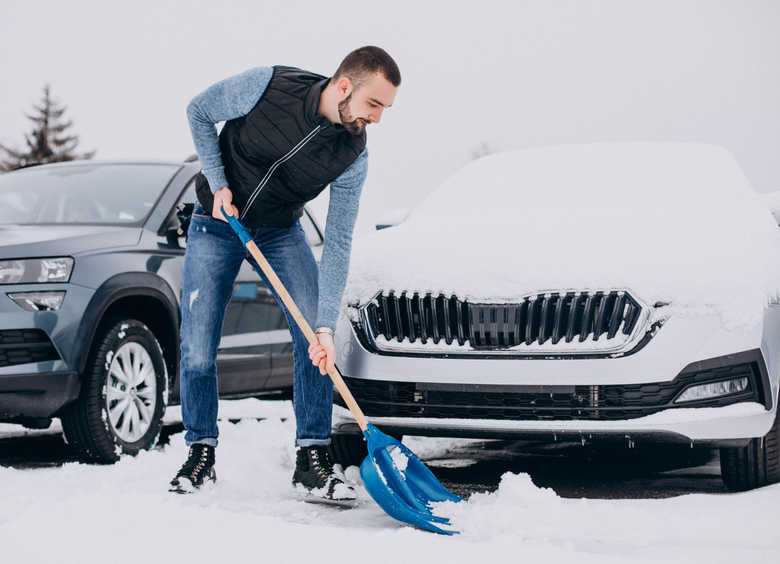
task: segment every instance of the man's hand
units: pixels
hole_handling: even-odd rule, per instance
[[[322,375],[326,375],[330,371],[335,370],[335,348],[333,338],[329,333],[315,333],[319,343],[310,344],[308,351],[313,365],[318,367]]]
[[[236,207],[232,203],[232,193],[229,188],[224,187],[214,192],[214,200],[212,212],[212,217],[223,221],[227,222],[222,213],[220,208],[224,207],[226,211],[227,215],[235,217],[239,215]]]

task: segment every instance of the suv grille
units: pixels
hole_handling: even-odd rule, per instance
[[[670,382],[628,385],[578,386],[535,386],[440,385],[423,383],[378,381],[343,377],[367,417],[439,418],[540,421],[549,420],[626,420],[640,417],[675,407],[718,407],[746,401],[763,401],[764,395],[757,361],[730,366],[682,373]],[[693,384],[721,381],[746,376],[749,382],[747,389],[737,394],[682,404],[673,404],[674,399],[686,388]],[[334,391],[337,404],[345,406],[343,399]]]
[[[474,304],[451,297],[400,293],[380,294],[363,309],[364,336],[380,350],[396,350],[406,352],[439,350],[458,353],[458,347],[471,351],[491,351],[511,349],[525,353],[542,352],[614,351],[625,346],[634,335],[643,313],[643,307],[625,291],[605,292],[563,292],[532,295],[515,304]]]
[[[27,329],[25,330],[0,330],[0,367],[10,366],[29,363],[56,360],[60,358],[47,334],[41,329]]]

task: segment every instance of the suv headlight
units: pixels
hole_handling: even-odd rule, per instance
[[[69,282],[75,259],[68,257],[55,258],[28,259],[0,261],[0,284],[19,284],[65,282]]]

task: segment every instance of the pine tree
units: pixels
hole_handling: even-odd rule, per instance
[[[17,151],[0,144],[0,149],[6,152],[9,158],[0,160],[0,171],[7,171],[22,166],[35,163],[47,163],[69,161],[80,159],[89,159],[94,156],[95,151],[78,155],[74,152],[79,142],[78,136],[64,133],[74,124],[70,120],[63,123],[61,119],[66,107],[60,107],[51,97],[49,84],[44,87],[44,95],[39,106],[33,105],[38,115],[24,115],[35,123],[31,134],[25,136],[28,151]]]

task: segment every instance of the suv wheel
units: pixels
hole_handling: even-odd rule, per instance
[[[104,321],[98,331],[82,379],[82,389],[79,398],[68,407],[62,418],[63,429],[68,443],[73,446],[84,461],[96,463],[112,463],[118,460],[120,453],[133,455],[154,445],[160,433],[167,396],[167,372],[160,345],[152,332],[142,323],[133,319],[111,318]]]
[[[720,448],[720,454],[721,473],[723,481],[730,490],[739,491],[745,491],[780,482],[780,408],[778,408],[774,423],[768,434],[761,438],[751,440],[747,446],[740,448]]]

